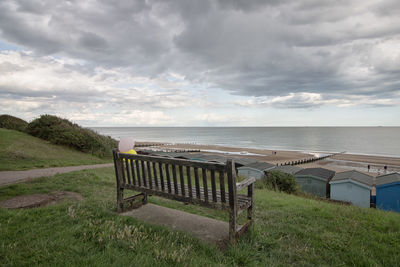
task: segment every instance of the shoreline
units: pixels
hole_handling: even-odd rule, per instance
[[[279,165],[287,162],[296,161],[313,157],[317,154],[334,154],[327,152],[319,152],[287,150],[278,150],[259,148],[250,148],[213,145],[185,144],[186,143],[163,144],[159,142],[137,142],[137,144],[151,143],[152,144],[160,144],[152,147],[159,149],[174,150],[172,149],[183,150],[199,150],[204,153],[229,155],[233,157],[246,157]],[[384,166],[387,166],[387,173],[394,172],[400,172],[400,157],[373,155],[365,155],[345,153],[341,154],[337,154],[325,159],[309,163],[296,165],[303,168],[318,167],[330,169],[334,171],[339,172],[350,170],[357,170],[372,176],[376,176],[384,174]],[[371,168],[370,168],[369,172],[367,167],[369,164]]]
[[[346,153],[343,155],[348,155],[364,157],[374,157],[391,158],[400,160],[400,155],[384,154],[356,153],[358,152],[341,151],[337,150],[335,151],[317,150],[303,149],[305,150],[295,149],[276,148],[252,147],[238,146],[219,144],[201,144],[193,142],[181,143],[176,143],[156,141],[153,142],[149,141],[136,141],[137,144],[159,144],[164,147],[185,146],[209,147],[222,147],[226,148],[242,150],[242,151],[247,150],[258,150],[271,151],[292,152],[296,152],[306,154],[334,154],[344,152]]]

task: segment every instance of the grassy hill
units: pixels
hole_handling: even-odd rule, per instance
[[[89,153],[96,156],[104,158],[112,158],[112,151],[117,145],[117,141],[108,136],[101,135],[90,129],[82,127],[77,124],[65,119],[52,115],[41,115],[40,117],[30,122],[26,127],[25,131],[31,135],[50,142],[54,144],[66,146],[82,152]]]
[[[0,188],[0,201],[21,194],[45,193],[55,190],[75,191],[83,195],[86,199],[80,203],[67,201],[61,204],[26,210],[7,210],[0,208],[0,262],[5,265],[18,265],[84,266],[88,265],[143,266],[292,266],[400,266],[400,215],[396,213],[338,205],[265,190],[256,190],[255,209],[255,224],[251,231],[239,240],[238,244],[222,251],[214,246],[204,244],[186,234],[143,223],[134,219],[116,215],[114,168],[105,168],[57,175],[51,179],[39,179],[26,183],[13,185]],[[158,204],[227,221],[227,213],[154,197],[150,197],[149,201]]]
[[[19,118],[7,114],[3,114],[1,115],[0,116],[0,128],[4,128],[14,130],[21,131],[24,132],[28,124],[27,122]]]
[[[50,144],[51,143],[18,131],[0,128],[0,171],[9,170],[22,170],[36,168],[67,166],[93,164],[111,162],[111,159],[101,159],[95,156],[77,151],[71,148]]]

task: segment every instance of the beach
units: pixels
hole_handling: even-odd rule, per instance
[[[274,164],[284,164],[289,162],[303,160],[330,154],[326,153],[277,150],[230,147],[226,146],[210,145],[186,144],[168,144],[164,145],[160,143],[160,145],[152,146],[153,149],[172,151],[191,150],[199,150],[203,153],[229,155],[233,157],[246,157]],[[332,170],[336,172],[340,172],[350,170],[356,170],[370,175],[374,177],[385,173],[384,166],[388,166],[386,172],[400,172],[400,157],[391,157],[367,155],[361,155],[344,153],[342,154],[337,154],[327,158],[309,163],[303,164],[298,164],[298,166],[303,168],[320,167]],[[146,143],[153,143],[151,142],[139,142],[138,144],[142,145]],[[368,165],[370,165],[370,168],[368,172]]]

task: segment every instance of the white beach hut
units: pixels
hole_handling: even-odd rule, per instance
[[[357,171],[353,170],[338,173],[334,176],[330,182],[331,187],[330,192],[331,199],[351,202],[354,205],[361,207],[370,208],[370,197],[373,184],[373,177]]]

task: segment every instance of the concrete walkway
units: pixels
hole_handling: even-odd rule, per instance
[[[224,245],[229,238],[229,223],[201,216],[177,210],[159,206],[150,203],[133,210],[122,213],[125,216],[130,216],[145,222],[166,227],[173,230],[177,230],[187,232],[196,237],[208,243],[215,243],[220,246]]]
[[[113,163],[105,163],[107,164],[86,165],[78,166],[60,167],[40,169],[35,169],[23,171],[0,171],[0,186],[18,183],[30,180],[35,178],[42,177],[52,176],[56,174],[82,170],[100,168],[113,166]]]

